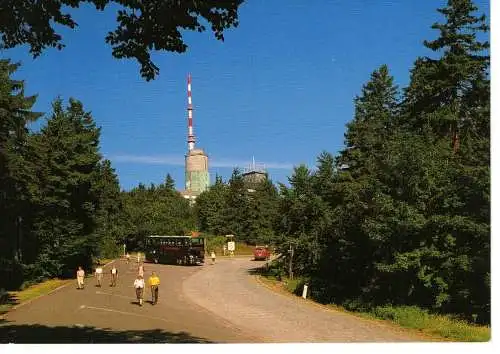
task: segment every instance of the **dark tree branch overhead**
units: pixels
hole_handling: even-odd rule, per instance
[[[155,78],[159,73],[159,69],[151,60],[151,51],[166,51],[184,53],[188,47],[183,40],[181,30],[188,30],[202,32],[207,29],[201,22],[207,23],[218,40],[224,40],[224,30],[238,25],[238,15],[237,10],[244,0],[0,0],[0,48],[11,48],[21,45],[27,44],[33,57],[39,56],[47,47],[64,48],[61,35],[54,30],[55,23],[73,29],[78,26],[69,13],[65,13],[65,7],[78,8],[81,3],[92,3],[98,11],[103,11],[108,4],[115,3],[122,7],[117,14],[117,28],[106,36],[106,42],[112,46],[112,53],[115,58],[135,58],[141,66],[140,73],[148,81]]]

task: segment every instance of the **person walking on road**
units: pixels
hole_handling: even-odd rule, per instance
[[[96,267],[95,275],[97,282],[97,286],[100,287],[101,287],[101,285],[103,277],[103,269],[98,263],[97,269]]]
[[[136,295],[138,302],[140,306],[143,306],[143,301],[144,289],[145,285],[143,277],[140,275],[138,275],[134,282],[134,287],[136,291]]]
[[[160,280],[159,278],[153,270],[151,277],[149,279],[149,285],[151,289],[152,299],[152,304],[155,305],[158,301],[158,294],[159,292],[158,287],[160,284]]]
[[[111,281],[110,285],[111,287],[115,287],[116,286],[117,276],[118,272],[115,266],[113,266],[111,270]]]
[[[127,251],[126,256],[126,261],[128,265],[130,262],[130,255]]]
[[[139,275],[144,278],[144,265],[142,264],[140,264],[138,268],[138,275]]]
[[[141,256],[140,252],[137,252],[137,262],[139,265],[141,260]]]
[[[77,279],[78,289],[83,289],[84,287],[84,281],[85,273],[81,266],[79,266],[77,271],[76,273]]]
[[[215,264],[216,258],[215,252],[212,250],[211,255],[212,264]]]

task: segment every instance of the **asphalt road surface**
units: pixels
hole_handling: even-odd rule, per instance
[[[217,264],[191,267],[145,264],[146,279],[154,269],[161,279],[158,305],[150,304],[150,292],[146,289],[144,306],[140,307],[136,302],[133,282],[137,274],[136,263],[127,264],[123,259],[115,261],[118,271],[118,282],[116,287],[109,287],[109,265],[105,270],[104,284],[101,288],[95,286],[95,279],[87,279],[85,290],[76,290],[76,282],[10,312],[0,323],[0,343],[154,343],[158,342],[177,343],[245,343],[268,342],[376,342],[421,341],[422,337],[414,336],[390,326],[358,318],[344,313],[328,311],[299,299],[275,293],[258,283],[249,271],[260,264],[247,259],[236,258],[217,261]]]

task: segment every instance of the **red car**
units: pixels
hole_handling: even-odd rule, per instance
[[[256,246],[253,252],[255,261],[256,260],[269,260],[270,258],[270,251],[267,247],[263,246]]]

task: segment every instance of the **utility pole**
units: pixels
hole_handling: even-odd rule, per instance
[[[289,250],[290,257],[289,260],[289,276],[290,280],[293,280],[293,265],[292,260],[293,262],[293,256],[294,250],[292,244],[293,243],[290,243]]]

